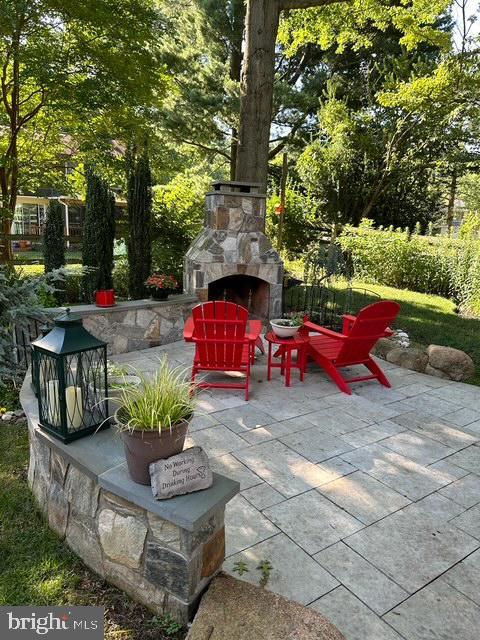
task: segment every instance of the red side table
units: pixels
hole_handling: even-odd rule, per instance
[[[291,369],[296,368],[300,370],[300,380],[303,381],[306,367],[307,355],[307,345],[309,341],[308,336],[299,334],[290,338],[280,338],[275,335],[273,331],[269,331],[265,337],[268,343],[268,372],[267,379],[271,381],[271,372],[272,368],[281,368],[281,375],[285,374],[285,385],[290,387],[291,377]],[[281,363],[273,362],[272,353],[272,345],[278,345],[281,358]],[[296,362],[292,362],[292,352],[297,350],[297,358]]]

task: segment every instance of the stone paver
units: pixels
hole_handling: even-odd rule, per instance
[[[456,453],[448,458],[447,461],[456,465],[464,469],[480,475],[480,446],[474,445]]]
[[[376,568],[342,542],[340,542],[320,552],[314,556],[317,561],[368,606],[381,616],[408,597],[408,593]]]
[[[217,420],[229,428],[234,432],[241,435],[244,432],[276,421],[272,416],[262,411],[247,404],[246,406],[232,408],[217,412],[212,416]]]
[[[344,542],[411,594],[419,589],[464,558],[478,547],[478,541],[449,523],[441,523],[437,517],[426,518],[423,513],[408,511],[411,507],[407,507],[347,538]]]
[[[380,362],[392,383],[393,391],[371,382],[354,385],[351,397],[341,393],[317,366],[310,366],[304,384],[294,375],[289,389],[277,375],[271,383],[266,382],[266,357],[259,355],[252,373],[251,401],[245,402],[242,392],[216,389],[201,393],[187,444],[204,446],[214,470],[240,481],[242,493],[230,504],[226,515],[227,571],[231,573],[237,560],[245,561],[249,569],[241,578],[257,585],[261,574],[257,568],[261,560],[269,560],[273,567],[267,588],[324,613],[351,640],[477,640],[480,623],[480,388],[435,378]],[[118,361],[134,362],[152,373],[160,355],[189,366],[193,352],[192,345],[176,343],[121,356]]]
[[[441,579],[439,579],[410,598],[385,616],[385,620],[404,637],[409,640],[451,640],[455,639],[468,640],[478,640],[480,609],[476,604]]]
[[[342,457],[362,470],[412,500],[418,499],[446,485],[451,481],[449,477],[431,468],[421,465],[407,457],[403,456],[377,444],[373,444],[343,455]]]
[[[480,477],[475,474],[469,474],[440,490],[440,494],[462,505],[467,508],[471,507],[480,502]]]
[[[428,465],[452,454],[454,450],[436,441],[414,432],[403,432],[382,440],[381,444],[389,449],[409,458],[422,465]]]
[[[210,458],[210,465],[213,471],[231,478],[239,482],[241,491],[262,483],[262,479],[254,473],[247,467],[240,462],[231,454],[226,454],[222,456]]]
[[[257,509],[262,510],[285,500],[285,497],[267,483],[263,482],[263,483],[252,487],[242,492],[242,495]]]
[[[299,545],[309,553],[312,554],[363,528],[363,524],[348,514],[316,491],[310,491],[273,506],[264,510],[265,514],[283,531],[288,535]]]
[[[318,463],[346,452],[351,451],[353,447],[340,437],[334,436],[321,430],[321,427],[315,426],[315,427],[279,438],[282,442],[298,453],[305,457],[309,461]]]
[[[227,504],[225,514],[225,524],[228,529],[229,533],[226,539],[226,555],[229,556],[253,545],[279,532],[279,530],[241,495],[238,495]]]
[[[233,570],[236,562],[244,561],[249,571],[243,574],[242,579],[257,585],[261,574],[257,568],[262,560],[268,559],[273,567],[267,587],[278,594],[304,604],[308,604],[330,591],[339,584],[337,580],[284,534],[279,534],[239,553],[227,558],[224,564],[224,569],[229,573],[236,575]]]
[[[258,475],[286,497],[297,495],[326,482],[326,475],[324,471],[280,442],[275,440],[239,450],[234,455]]]
[[[343,434],[342,438],[353,447],[357,448],[377,442],[401,432],[405,430],[402,426],[390,420],[386,420],[378,424],[370,425],[362,429]]]
[[[340,586],[309,606],[327,617],[345,636],[347,640],[403,640],[401,636],[356,597],[344,587]]]
[[[478,605],[480,605],[480,551],[476,551],[443,575],[443,580],[463,594],[468,597]]]
[[[454,525],[463,531],[480,540],[480,505],[476,505],[450,521],[452,525]]]
[[[204,448],[210,456],[215,457],[221,456],[249,445],[243,439],[235,434],[226,427],[222,425],[218,425],[212,427],[200,430],[195,432],[188,437],[186,443],[185,447],[194,446],[200,446]]]
[[[358,471],[327,484],[320,486],[318,491],[366,525],[370,524],[403,507],[410,503],[409,499],[393,490],[365,473]]]

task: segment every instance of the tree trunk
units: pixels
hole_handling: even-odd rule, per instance
[[[451,180],[449,190],[449,196],[447,208],[447,213],[446,220],[448,231],[450,232],[453,226],[454,218],[454,209],[457,187],[457,172],[454,167],[451,174]]]
[[[268,157],[274,78],[275,46],[279,20],[279,0],[249,0],[247,7],[245,51],[243,62],[241,82],[239,139],[236,168],[236,179],[242,181],[260,183],[263,191],[267,186]]]
[[[231,10],[232,12],[230,48],[230,55],[229,76],[232,81],[239,82],[241,79],[242,57],[242,46],[245,17],[245,5],[244,0],[233,0]],[[235,176],[238,146],[238,129],[235,125],[231,130],[230,170],[230,179],[234,180]]]

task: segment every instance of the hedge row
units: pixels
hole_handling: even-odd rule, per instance
[[[436,294],[453,298],[463,311],[480,314],[480,242],[475,231],[458,239],[442,236],[424,236],[410,230],[374,228],[372,220],[364,220],[359,227],[346,226],[338,240],[343,250],[348,253],[352,262],[355,276],[364,281],[413,290],[418,292]]]

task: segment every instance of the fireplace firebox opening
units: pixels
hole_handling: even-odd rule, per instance
[[[270,286],[267,282],[253,276],[239,274],[223,277],[208,284],[208,300],[221,300],[230,301],[245,307],[249,312],[250,317],[258,319],[265,319],[269,317]]]

